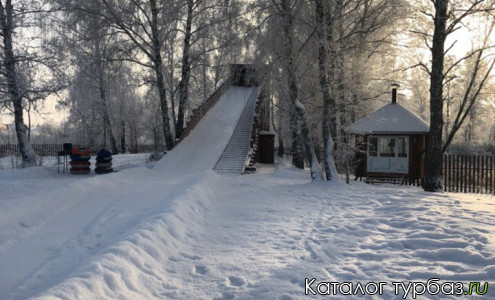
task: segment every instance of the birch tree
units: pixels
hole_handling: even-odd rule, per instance
[[[233,35],[240,33],[232,31],[243,21],[237,19],[242,9],[242,1],[196,0],[186,0],[184,6],[185,10],[183,24],[177,29],[183,37],[180,77],[178,88],[178,104],[176,128],[176,139],[181,135],[185,125],[185,119],[187,115],[191,96],[201,98],[209,94],[208,81],[212,81],[214,88],[220,82],[221,70],[227,59],[234,57],[235,47],[239,38]],[[199,93],[191,95],[191,77],[197,84]],[[209,68],[214,70],[213,77],[208,74]],[[226,61],[231,64],[236,61]],[[194,72],[194,68],[199,69]]]
[[[126,54],[126,59],[140,67],[147,69],[152,73],[154,78],[151,83],[156,87],[158,93],[162,119],[162,127],[167,149],[172,149],[174,145],[174,134],[171,127],[169,105],[165,80],[163,52],[166,34],[170,30],[169,26],[177,14],[177,8],[174,6],[175,2],[164,3],[156,0],[132,0],[128,1],[118,0],[100,0],[102,5],[102,9],[97,9],[80,5],[74,7],[87,13],[99,16],[111,22],[112,26],[117,29],[119,34],[126,38],[126,44],[122,52]]]
[[[293,156],[297,155],[298,142],[299,138],[298,126],[300,121],[302,138],[304,142],[306,156],[309,162],[311,173],[311,177],[313,181],[321,181],[323,178],[319,164],[315,154],[306,117],[306,112],[304,107],[298,99],[298,86],[294,61],[293,35],[294,27],[294,11],[298,7],[289,0],[282,0],[278,3],[274,0],[272,0],[281,18],[282,25],[285,54],[283,58],[285,71],[287,75],[289,100],[292,104],[290,113],[291,123],[291,131],[293,147]],[[299,167],[300,162],[296,157],[295,164]]]
[[[424,190],[431,192],[441,191],[443,188],[442,177],[443,131],[444,120],[443,119],[443,108],[444,96],[443,91],[446,77],[453,67],[445,68],[444,62],[446,54],[453,46],[446,46],[447,37],[457,30],[465,19],[472,15],[491,11],[494,5],[494,1],[472,0],[460,1],[436,0],[431,2],[434,7],[434,13],[422,12],[433,20],[434,28],[432,36],[427,33],[422,33],[423,37],[431,52],[431,69],[423,64],[424,68],[429,72],[430,78],[430,124],[429,141],[426,153],[426,165]],[[429,39],[431,36],[431,47]]]
[[[331,129],[332,125],[332,119],[335,123],[335,117],[331,118],[331,116],[335,116],[335,112],[336,106],[335,99],[330,92],[330,85],[328,75],[327,62],[328,64],[326,41],[327,34],[325,29],[324,8],[323,0],[315,0],[316,29],[318,42],[318,59],[319,83],[323,99],[322,122],[322,134],[324,145],[324,149],[325,157],[324,164],[326,180],[330,181],[338,176],[336,169],[333,154],[334,156],[334,146]]]
[[[29,127],[25,125],[23,100],[30,101],[41,100],[61,90],[63,85],[59,77],[55,76],[59,72],[54,72],[57,66],[53,57],[48,52],[44,51],[42,37],[32,36],[33,32],[41,33],[40,20],[48,20],[47,16],[53,9],[43,0],[28,0],[22,1],[0,0],[0,27],[2,62],[1,71],[5,84],[4,92],[8,100],[7,106],[12,106],[14,117],[16,135],[23,166],[28,167],[36,164],[36,156],[29,144],[27,132]],[[18,38],[24,35],[23,39]]]
[[[71,102],[76,105],[72,109],[78,109],[77,101],[91,102],[88,108],[95,111],[89,113],[101,117],[102,125],[101,130],[104,134],[103,144],[106,148],[106,136],[108,135],[112,152],[118,154],[119,150],[111,116],[111,105],[109,101],[110,95],[107,81],[117,73],[112,70],[112,64],[116,63],[117,54],[120,50],[121,40],[109,20],[98,15],[86,12],[89,8],[102,11],[102,4],[96,0],[92,0],[76,4],[62,0],[60,3],[64,10],[64,14],[59,23],[60,35],[64,37],[64,46],[68,63],[75,71],[77,80],[72,85],[72,90],[78,83],[84,85],[86,90],[95,90],[98,97],[73,97]],[[90,118],[88,114],[80,112]],[[72,97],[78,95],[73,93]],[[87,77],[84,81],[82,77]]]
[[[490,45],[489,39],[495,26],[495,19],[493,19],[489,28],[485,35],[481,48],[468,54],[466,62],[466,70],[469,74],[465,76],[465,84],[464,91],[460,97],[459,106],[452,125],[449,132],[446,131],[446,138],[442,147],[442,154],[444,153],[453,140],[455,136],[468,117],[471,119],[473,115],[475,105],[481,97],[481,94],[487,84],[490,75],[495,65],[495,59],[489,49],[494,45]]]
[[[181,79],[179,85],[179,104],[177,116],[176,134],[176,138],[179,138],[184,128],[184,118],[186,106],[188,98],[188,88],[190,77],[191,66],[190,65],[190,57],[191,40],[192,28],[193,14],[194,10],[197,5],[194,0],[187,0],[186,3],[186,11],[187,9],[184,33],[183,49],[182,56],[182,60]]]

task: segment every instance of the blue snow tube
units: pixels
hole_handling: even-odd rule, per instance
[[[71,155],[70,156],[71,160],[73,161],[80,162],[89,161],[91,157],[90,156],[90,155],[73,154]]]
[[[97,157],[100,158],[109,158],[113,155],[112,154],[109,150],[103,149],[102,149],[97,153]]]

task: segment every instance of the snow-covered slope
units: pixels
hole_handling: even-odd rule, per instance
[[[212,169],[225,148],[232,134],[244,108],[249,98],[257,88],[231,86],[220,99],[215,106],[211,108],[190,134],[157,165],[155,169],[164,171],[167,175],[179,176],[196,172]]]

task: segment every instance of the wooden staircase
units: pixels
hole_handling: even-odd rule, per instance
[[[226,147],[213,169],[220,174],[242,174],[249,171],[251,172],[255,170],[252,161],[254,150],[252,137],[252,133],[255,109],[259,88],[255,88],[253,91],[246,104],[234,131]]]
[[[365,183],[372,184],[383,184],[387,183],[397,185],[403,185],[405,182],[405,176],[382,175],[381,175],[370,175],[365,179]]]

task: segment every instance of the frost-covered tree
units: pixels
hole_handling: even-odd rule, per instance
[[[459,29],[468,18],[474,15],[489,12],[493,10],[495,1],[471,0],[460,1],[438,0],[429,2],[432,7],[425,6],[424,3],[417,2],[418,7],[424,15],[426,15],[433,24],[433,33],[430,31],[420,33],[429,49],[431,53],[431,68],[424,63],[420,64],[428,71],[430,78],[430,125],[429,142],[426,153],[426,165],[424,190],[432,192],[441,191],[443,187],[442,180],[442,156],[444,149],[443,131],[444,121],[444,87],[453,69],[462,59],[459,60],[450,67],[445,67],[445,59],[447,52],[455,45],[446,45],[447,37]]]
[[[29,129],[24,120],[24,102],[41,100],[61,90],[63,86],[62,78],[58,76],[64,73],[57,71],[57,56],[48,50],[44,34],[46,27],[49,22],[49,14],[54,10],[47,0],[21,0],[17,1],[7,0],[0,0],[0,32],[1,40],[0,45],[2,57],[1,71],[2,81],[2,92],[7,100],[4,105],[13,111],[16,135],[22,159],[22,166],[27,167],[35,165],[36,161],[35,154],[29,144],[27,131]]]
[[[109,22],[122,38],[122,44],[121,53],[127,61],[134,63],[139,68],[143,68],[148,71],[150,75],[147,82],[157,89],[159,98],[162,121],[162,128],[168,150],[174,146],[173,131],[170,120],[169,102],[167,99],[167,87],[165,81],[165,77],[163,51],[167,33],[171,30],[171,25],[178,14],[178,3],[171,1],[166,3],[161,1],[153,0],[132,0],[128,1],[120,0],[99,0],[100,6],[96,7],[88,7],[80,2],[74,2],[73,8],[99,17]]]
[[[236,52],[243,52],[238,46],[242,33],[238,29],[242,25],[243,21],[240,17],[243,10],[243,1],[235,0],[228,1],[220,0],[186,0],[182,9],[183,17],[176,29],[182,39],[180,79],[177,87],[178,99],[178,104],[176,128],[176,139],[182,134],[191,99],[197,98],[201,99],[209,94],[212,87],[216,87],[221,80],[220,76],[226,76],[224,65],[235,62]]]

